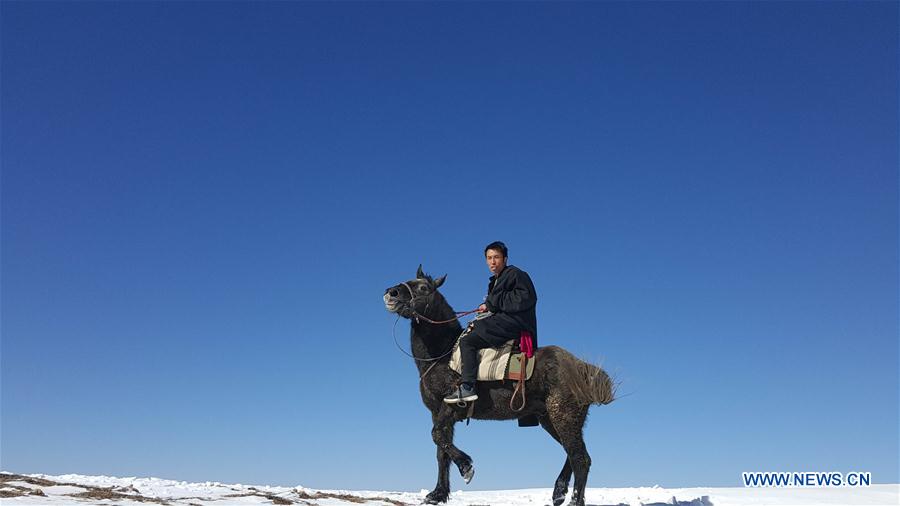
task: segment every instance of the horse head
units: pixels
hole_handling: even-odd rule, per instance
[[[443,302],[442,297],[437,290],[445,281],[446,275],[434,279],[423,272],[421,264],[418,266],[416,278],[398,284],[386,289],[383,297],[386,309],[390,312],[395,313],[408,319],[417,314],[425,315],[430,307],[436,307],[439,302]]]

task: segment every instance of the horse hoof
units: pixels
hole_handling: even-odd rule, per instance
[[[431,491],[426,497],[424,503],[427,504],[441,504],[447,502],[449,494],[448,492],[440,491]]]
[[[568,483],[558,483],[554,489],[553,494],[553,506],[560,506],[565,500],[568,490]]]
[[[555,487],[553,487],[553,506],[558,506],[566,501],[566,496],[569,492],[569,483],[562,481],[557,481]]]
[[[466,484],[470,483],[474,475],[474,467],[470,463],[460,467],[460,472]]]

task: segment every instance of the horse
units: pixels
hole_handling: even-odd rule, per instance
[[[583,429],[590,405],[607,405],[615,399],[615,385],[605,370],[579,359],[559,346],[542,346],[535,351],[533,376],[525,384],[526,403],[521,410],[513,409],[514,386],[509,381],[479,381],[476,386],[478,397],[473,406],[462,407],[444,402],[443,398],[458,384],[461,376],[450,368],[450,353],[454,348],[463,329],[453,309],[437,289],[445,283],[446,275],[435,279],[424,273],[420,264],[415,278],[387,288],[383,297],[386,310],[410,320],[411,348],[420,379],[419,385],[422,401],[432,414],[432,438],[436,446],[438,470],[437,483],[434,489],[426,495],[425,504],[438,504],[447,502],[450,492],[449,474],[450,462],[454,463],[466,483],[470,482],[474,475],[473,459],[454,445],[454,424],[469,417],[480,420],[512,420],[534,415],[544,430],[564,448],[567,457],[554,484],[552,499],[554,506],[560,506],[564,501],[574,472],[574,485],[570,506],[584,506],[584,493],[591,462],[583,437]]]

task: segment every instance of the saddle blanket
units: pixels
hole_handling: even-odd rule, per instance
[[[501,348],[486,348],[479,350],[479,365],[476,378],[481,381],[494,381],[507,379],[519,380],[521,375],[521,364],[524,358],[524,353],[512,353],[515,340],[509,340]],[[450,359],[450,368],[458,373],[462,373],[462,365],[461,352],[458,341]],[[535,361],[535,356],[527,361],[525,380],[530,379],[533,373]]]

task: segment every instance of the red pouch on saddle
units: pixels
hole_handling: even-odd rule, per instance
[[[519,346],[520,350],[524,353],[527,358],[532,358],[534,353],[533,346],[533,342],[532,335],[527,331],[523,330],[520,334],[520,341]]]

